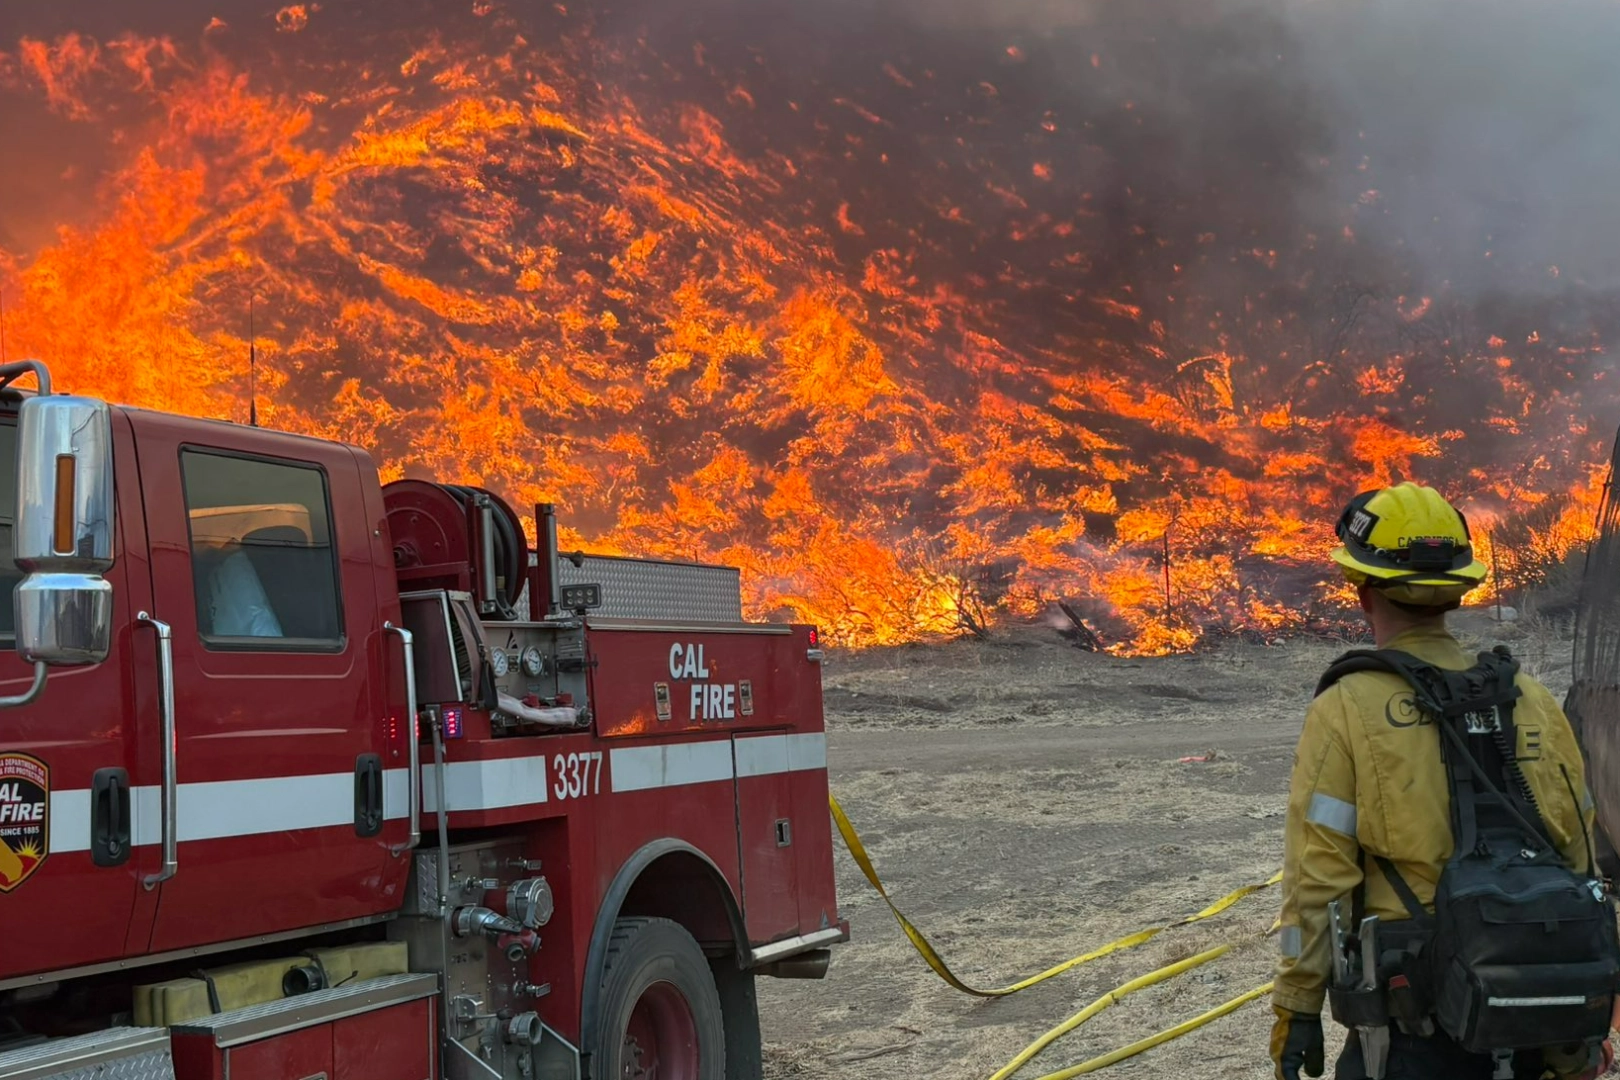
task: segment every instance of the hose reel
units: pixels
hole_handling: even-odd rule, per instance
[[[395,563],[401,582],[420,589],[441,588],[469,592],[477,601],[480,617],[510,621],[519,617],[516,607],[527,579],[528,549],[520,518],[502,498],[486,489],[418,480],[401,480],[385,485],[383,492]]]

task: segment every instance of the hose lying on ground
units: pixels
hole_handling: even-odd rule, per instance
[[[1166,930],[1206,920],[1224,912],[1244,898],[1280,882],[1280,871],[1264,882],[1241,887],[1194,914],[1177,921],[1131,934],[1005,987],[984,990],[966,984],[954,974],[932,945],[890,898],[861,839],[835,797],[828,796],[831,812],[845,845],[870,884],[877,891],[920,956],[939,977],[958,991],[981,998],[996,998],[1018,993],[1091,961],[1145,943]],[[1229,942],[1130,980],[1101,997],[1029,1045],[990,1079],[1007,1080],[1047,1047],[1121,999],[1141,989],[1162,983],[1219,958],[1236,946]],[[1271,992],[1271,982],[1255,988],[1192,1019],[1111,1052],[1043,1077],[1038,1080],[1066,1080],[1102,1069],[1186,1035]],[[1278,930],[1275,922],[1268,934]]]
[[[960,992],[982,998],[1003,997],[1022,991],[1082,965],[1116,952],[1141,945],[1167,930],[1209,919],[1225,911],[1244,898],[1280,882],[1280,872],[1262,883],[1248,885],[1233,891],[1197,913],[1171,923],[1137,932],[1065,961],[1035,975],[1001,988],[981,989],[968,985],[956,976],[927,939],[891,899],[855,829],[835,797],[829,796],[831,813],[847,848],[869,882],[879,894],[918,953],[938,976]]]
[[[1247,1004],[1272,992],[1273,983],[1267,982],[1192,1019],[1116,1050],[1063,1070],[1043,1076],[1038,1080],[1064,1080],[1103,1069],[1183,1036],[1229,1014]]]
[[[1138,991],[1173,978],[1216,959],[1230,951],[1233,946],[1223,944],[1131,980],[1105,994],[1029,1045],[993,1076],[990,1080],[1006,1080],[1052,1043],[1124,998]]]

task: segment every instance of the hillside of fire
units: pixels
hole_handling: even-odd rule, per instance
[[[740,565],[753,614],[809,620],[846,645],[889,643],[1035,614],[1061,599],[1114,651],[1167,652],[1216,636],[1335,624],[1344,605],[1323,570],[1332,513],[1355,490],[1410,476],[1444,486],[1468,505],[1503,578],[1550,563],[1586,538],[1619,405],[1605,347],[1620,329],[1620,294],[1602,275],[1510,234],[1536,227],[1508,206],[1497,233],[1475,222],[1481,199],[1453,191],[1433,205],[1434,232],[1465,239],[1441,251],[1408,227],[1430,210],[1391,121],[1318,70],[1327,14],[1193,0],[1057,5],[742,2],[522,4],[492,0],[309,3],[277,7],[164,0],[149,4],[8,5],[0,15],[0,350],[49,361],[63,389],[245,423],[251,383],[262,423],[362,444],[386,471],[491,486],[517,505],[559,502],[571,545]]]

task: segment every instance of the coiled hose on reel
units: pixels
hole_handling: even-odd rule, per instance
[[[471,511],[479,497],[488,497],[493,509],[495,562],[498,570],[494,617],[508,621],[517,619],[516,607],[525,583],[528,551],[520,520],[512,509],[497,495],[485,489],[462,485],[442,484],[443,488],[467,511]]]

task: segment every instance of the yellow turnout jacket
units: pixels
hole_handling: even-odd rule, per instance
[[[1294,765],[1286,824],[1282,916],[1273,1004],[1304,1014],[1320,1013],[1331,969],[1327,905],[1336,898],[1348,901],[1367,868],[1366,911],[1386,921],[1405,919],[1409,914],[1370,856],[1387,857],[1425,905],[1431,905],[1438,878],[1453,849],[1448,789],[1438,732],[1415,705],[1409,685],[1395,674],[1374,671],[1349,674],[1314,700],[1307,714]],[[1523,694],[1514,707],[1518,757],[1552,839],[1577,870],[1587,870],[1586,830],[1592,825],[1593,801],[1587,789],[1582,757],[1566,715],[1545,687],[1521,672],[1516,681]],[[1476,662],[1442,626],[1407,631],[1386,644],[1443,669],[1465,670]]]

